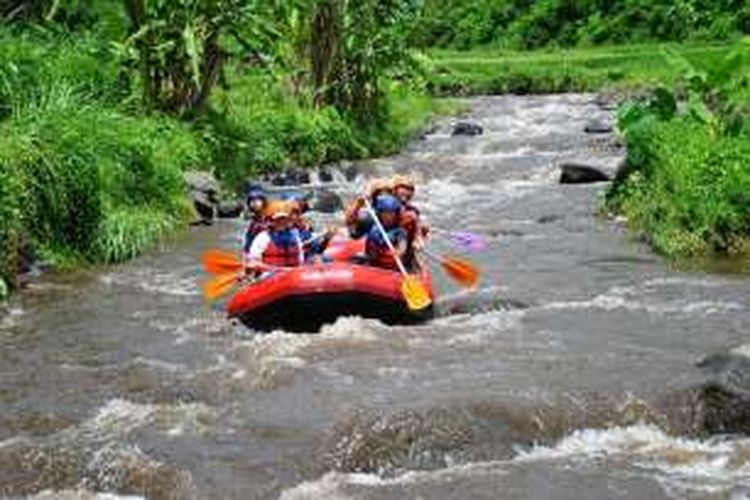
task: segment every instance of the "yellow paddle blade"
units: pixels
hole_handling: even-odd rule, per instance
[[[238,274],[235,272],[220,275],[204,283],[203,288],[203,293],[205,298],[210,301],[215,300],[227,294],[239,283]]]
[[[405,276],[401,286],[401,291],[410,310],[417,311],[427,308],[432,302],[430,297],[422,282],[417,278],[413,276]]]
[[[463,286],[469,288],[475,288],[479,283],[481,276],[480,270],[472,263],[468,260],[453,256],[446,256],[441,259],[441,264],[446,273]]]
[[[236,272],[242,269],[243,265],[236,253],[222,250],[207,250],[202,256],[202,261],[205,271],[211,273],[222,274],[232,272]]]

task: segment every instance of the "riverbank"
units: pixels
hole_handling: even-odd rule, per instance
[[[237,196],[247,178],[287,167],[307,167],[335,161],[387,154],[398,149],[435,114],[452,111],[453,103],[432,98],[411,84],[392,82],[387,88],[389,119],[379,127],[359,128],[331,107],[316,108],[293,95],[286,78],[238,65],[228,68],[226,85],[212,98],[209,111],[190,120],[145,111],[134,97],[121,67],[115,63],[106,40],[83,35],[71,36],[40,32],[2,30],[0,34],[0,70],[4,84],[0,89],[0,281],[0,296],[16,285],[18,273],[34,272],[39,267],[69,268],[97,262],[111,263],[128,260],[186,224],[193,217],[182,174],[195,169],[215,173],[231,196]]]

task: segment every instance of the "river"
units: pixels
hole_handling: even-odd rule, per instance
[[[469,295],[441,277],[438,318],[415,327],[392,327],[360,318],[343,318],[316,334],[257,334],[233,324],[201,301],[199,256],[206,248],[236,246],[239,220],[193,230],[129,264],[41,279],[15,298],[0,324],[0,496],[39,498],[359,499],[632,498],[746,498],[750,493],[750,441],[742,436],[705,436],[696,426],[690,388],[700,381],[694,367],[705,355],[744,345],[750,321],[748,275],[676,269],[628,236],[621,223],[596,216],[605,185],[559,185],[559,162],[579,159],[611,171],[623,156],[610,136],[588,135],[582,131],[591,118],[612,119],[589,95],[474,98],[465,117],[484,126],[483,136],[451,137],[453,118],[446,118],[398,155],[366,163],[370,173],[413,172],[420,178],[418,199],[433,226],[489,234],[490,249],[473,257],[485,270],[481,290]],[[450,249],[435,237],[435,250]]]

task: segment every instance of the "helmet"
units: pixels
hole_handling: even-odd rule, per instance
[[[291,215],[294,208],[293,203],[288,201],[273,201],[267,206],[265,213],[266,217],[272,220],[275,220],[283,218],[287,218]]]
[[[394,175],[391,180],[391,188],[394,190],[400,187],[405,187],[414,190],[415,188],[415,184],[414,179],[410,176],[402,175]]]
[[[258,199],[267,200],[267,195],[264,188],[259,184],[248,184],[246,191],[246,200]]]
[[[385,192],[389,192],[391,188],[391,184],[389,180],[377,178],[379,179],[374,179],[368,184],[367,188],[367,192],[369,197],[375,197],[379,194]]]
[[[389,194],[384,194],[377,197],[375,201],[375,209],[379,212],[399,212],[402,207],[401,202],[395,197]]]
[[[307,196],[299,192],[292,192],[284,194],[283,199],[292,202],[298,212],[303,213],[307,212],[310,208],[309,202]]]

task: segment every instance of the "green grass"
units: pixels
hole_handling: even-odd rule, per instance
[[[12,34],[0,29],[0,279],[13,284],[20,248],[30,242],[40,254],[67,268],[87,262],[117,262],[132,258],[184,223],[190,212],[181,174],[188,169],[212,169],[227,186],[239,190],[245,180],[262,172],[292,166],[305,167],[350,158],[394,152],[435,113],[453,110],[452,102],[433,99],[407,85],[394,83],[387,89],[391,117],[384,126],[365,130],[356,128],[333,108],[316,109],[289,89],[287,80],[251,71],[232,74],[227,89],[221,89],[212,97],[211,111],[197,122],[185,123],[172,117],[145,115],[122,83],[109,53],[98,40],[82,36],[75,39],[44,34],[36,35]]]
[[[628,132],[629,157],[629,176],[617,180],[608,194],[608,208],[627,217],[629,226],[636,235],[646,240],[658,251],[668,256],[678,258],[701,256],[747,254],[750,247],[750,136],[727,136],[686,116],[663,122],[649,118]]]
[[[217,176],[232,188],[239,189],[245,180],[257,174],[292,166],[305,167],[341,160],[388,154],[396,151],[422,128],[431,117],[458,109],[452,100],[436,99],[405,84],[391,83],[387,91],[390,117],[384,126],[364,129],[357,127],[343,117],[332,107],[317,109],[304,99],[294,97],[284,80],[278,81],[266,74],[250,72],[232,74],[228,90],[218,90],[212,101],[214,112],[198,126],[210,146]]]
[[[439,95],[450,95],[554,93],[578,91],[595,91],[605,87],[624,88],[642,87],[659,83],[671,84],[677,76],[676,72],[664,59],[659,44],[641,44],[637,45],[518,52],[486,48],[467,51],[433,50],[428,53],[430,60],[429,83],[433,93]],[[722,43],[702,44],[668,45],[700,67],[715,64],[724,56],[731,45]]]

